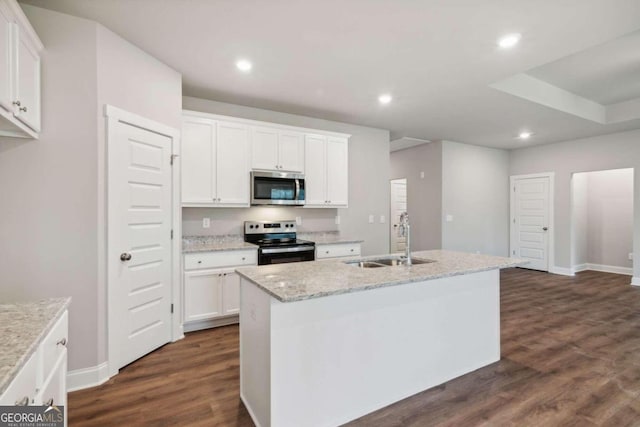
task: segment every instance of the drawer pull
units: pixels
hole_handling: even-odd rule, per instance
[[[242,257],[242,261],[245,261],[246,259],[246,257]]]
[[[54,400],[55,399],[51,398],[45,402],[44,401],[44,405],[49,406],[49,407],[53,405],[54,401]]]
[[[329,251],[324,252],[327,254],[329,254]]]
[[[63,338],[57,342],[56,345],[61,345],[66,347],[67,342],[66,338]]]
[[[30,400],[28,396],[24,396],[23,398],[15,402],[15,406],[28,406]]]

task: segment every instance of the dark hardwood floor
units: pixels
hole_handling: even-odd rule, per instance
[[[501,273],[502,357],[501,361],[396,403],[352,422],[351,426],[640,426],[640,289],[629,286],[630,276],[585,271],[572,278],[519,269],[509,269]],[[124,368],[119,374],[104,385],[70,394],[68,408],[70,426],[152,425],[167,426],[253,426],[251,419],[239,399],[239,375],[238,326],[229,326],[188,334],[184,340],[170,344]]]

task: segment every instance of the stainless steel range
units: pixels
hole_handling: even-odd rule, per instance
[[[259,246],[258,255],[258,265],[286,263],[290,262],[311,261],[315,259],[315,242],[297,239],[296,228],[296,222],[293,220],[282,220],[280,221],[246,221],[244,228],[244,237],[245,241]]]

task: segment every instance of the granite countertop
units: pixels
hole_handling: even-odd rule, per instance
[[[336,232],[302,232],[298,233],[298,238],[300,239],[312,241],[316,243],[316,245],[330,244],[343,243],[362,243],[363,239],[359,239],[342,236],[339,232],[335,231]]]
[[[62,314],[69,306],[71,298],[54,298],[31,302],[21,302],[0,304],[0,336],[2,336],[4,349],[0,354],[0,395],[4,392],[20,370],[31,356]]]
[[[291,302],[326,296],[360,291],[389,286],[491,270],[518,266],[526,262],[518,259],[441,250],[412,252],[412,257],[434,260],[437,262],[403,267],[360,268],[345,264],[345,259],[270,265],[238,268],[236,271],[281,302]],[[359,257],[356,259],[368,259],[392,257],[388,256]]]
[[[189,253],[216,251],[240,250],[245,249],[257,249],[258,247],[253,244],[245,242],[243,235],[219,235],[217,236],[185,236],[182,240],[184,254]]]

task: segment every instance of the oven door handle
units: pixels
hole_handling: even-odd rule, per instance
[[[287,253],[300,252],[313,251],[315,250],[315,246],[301,246],[301,247],[279,248],[262,249],[260,250],[262,254],[272,254]]]

